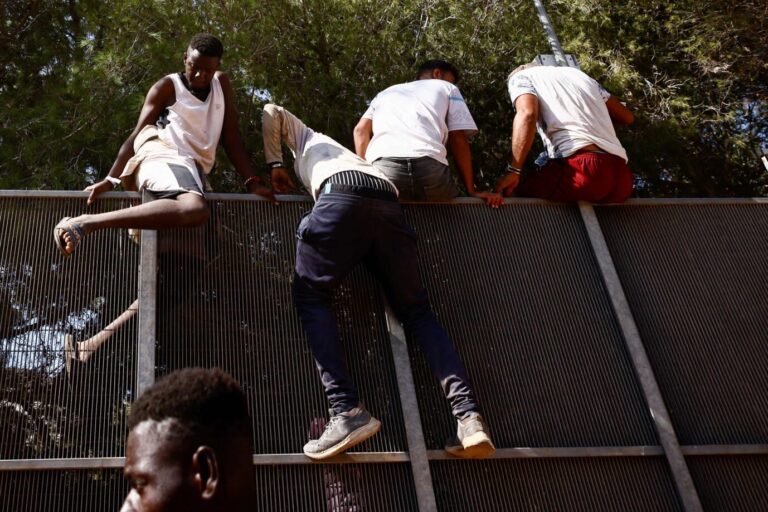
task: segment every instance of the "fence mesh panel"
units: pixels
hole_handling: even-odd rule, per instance
[[[137,291],[138,246],[129,240],[124,230],[103,231],[86,238],[72,258],[63,258],[53,243],[53,227],[62,218],[84,211],[84,199],[16,198],[1,197],[0,205],[0,343],[0,458],[11,459],[122,456],[125,436],[125,415],[133,397],[136,318],[128,320],[124,328],[105,340],[98,350],[84,344],[80,356],[88,359],[85,364],[71,360],[72,351],[65,351],[65,341],[69,336],[73,342],[84,341],[97,334],[134,301]],[[130,200],[102,199],[95,207],[103,211],[129,206]]]
[[[629,357],[577,207],[520,201],[497,211],[477,203],[405,206],[406,217],[418,233],[422,275],[437,314],[465,360],[498,447],[653,447],[652,454],[573,458],[564,456],[526,459],[502,450],[499,459],[485,461],[431,460],[432,482],[439,510],[679,510],[681,506]],[[98,467],[105,457],[123,457],[128,413],[135,397],[139,247],[123,230],[106,230],[88,236],[71,259],[60,256],[51,238],[58,219],[85,211],[83,194],[4,194],[0,198],[0,510],[88,511],[117,510],[128,488],[119,469],[76,469],[75,458]],[[598,219],[682,445],[725,445],[720,456],[686,456],[689,468],[705,510],[759,510],[768,502],[765,455],[735,455],[741,443],[756,453],[768,443],[768,371],[768,203],[650,205],[638,203],[596,208]],[[252,410],[255,454],[297,455],[308,438],[322,432],[328,406],[291,298],[296,224],[312,203],[292,200],[281,204],[218,197],[211,200],[212,218],[204,228],[163,231],[158,236],[155,376],[188,366],[220,366],[240,380]],[[334,300],[350,370],[366,405],[383,423],[382,432],[352,452],[369,452],[366,463],[300,463],[288,456],[284,463],[255,465],[255,510],[364,511],[417,510],[417,491],[409,462],[384,452],[407,452],[402,412],[380,287],[361,267],[341,285]],[[447,404],[418,347],[409,345],[426,448],[439,451],[456,426]],[[95,211],[108,211],[138,203],[132,195],[110,195],[95,205]],[[42,458],[72,461],[71,469],[52,470]],[[17,461],[38,470],[20,470]],[[707,453],[706,446],[685,453]]]

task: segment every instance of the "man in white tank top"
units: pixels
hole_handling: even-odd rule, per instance
[[[90,192],[87,203],[94,203],[99,196],[122,182],[128,190],[150,190],[157,196],[156,200],[130,208],[109,212],[62,219],[54,229],[54,240],[62,255],[69,256],[85,236],[99,229],[118,228],[157,229],[200,226],[208,220],[209,212],[204,196],[205,178],[214,165],[216,149],[220,138],[232,164],[243,179],[245,188],[252,193],[272,198],[272,193],[254,173],[240,134],[229,77],[218,69],[224,48],[218,39],[208,34],[199,34],[193,37],[183,57],[185,72],[165,76],[153,85],[147,95],[136,127],[120,148],[116,159],[105,179],[84,189]]]

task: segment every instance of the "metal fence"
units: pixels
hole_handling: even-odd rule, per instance
[[[374,280],[360,268],[344,283],[334,299],[350,369],[367,406],[384,424],[378,436],[327,463],[312,462],[299,452],[308,435],[321,429],[328,407],[290,298],[296,221],[312,206],[306,198],[291,197],[276,206],[245,195],[211,195],[212,218],[203,229],[140,233],[140,240],[116,229],[88,236],[73,258],[61,258],[51,240],[52,228],[61,217],[84,211],[84,194],[0,191],[0,510],[117,510],[127,487],[120,477],[130,403],[158,376],[185,366],[219,366],[236,376],[246,393],[253,419],[258,510],[377,511],[414,510],[759,510],[768,502],[768,401],[764,392],[768,379],[768,203],[764,200],[635,200],[620,206],[563,205],[514,199],[498,211],[468,199],[440,205],[404,205],[406,217],[418,233],[422,272],[436,313],[464,358],[499,449],[491,461],[467,461],[451,458],[441,448],[455,427],[449,408],[417,347],[408,344]],[[136,194],[110,193],[97,206],[105,210],[138,203]],[[80,363],[67,357],[67,343],[81,342]]]

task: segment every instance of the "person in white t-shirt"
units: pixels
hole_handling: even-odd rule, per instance
[[[456,197],[458,193],[449,170],[447,156],[449,148],[469,195],[482,198],[489,204],[496,207],[503,201],[499,194],[475,191],[471,154],[468,138],[479,131],[456,84],[460,74],[450,63],[440,60],[428,60],[418,69],[416,81],[391,86],[377,95],[354,129],[355,148],[357,155],[372,163],[394,182],[400,192],[400,200],[437,202],[448,201]]]
[[[516,110],[513,126],[511,156],[506,175],[499,180],[496,189],[506,196],[513,194],[525,197],[537,197],[553,201],[568,202],[583,200],[598,203],[621,203],[632,194],[633,176],[627,165],[627,154],[616,136],[613,124],[632,124],[634,115],[614,96],[609,93],[596,81],[576,68],[526,64],[514,70],[508,78],[509,93]],[[532,144],[537,127],[547,153],[537,160],[538,169],[521,177],[521,171]]]
[[[54,240],[59,251],[69,257],[85,236],[97,230],[111,228],[155,229],[200,226],[208,220],[209,212],[204,195],[205,177],[212,169],[218,144],[220,138],[231,162],[244,180],[244,185],[249,192],[271,198],[273,194],[254,173],[239,130],[231,85],[228,76],[218,69],[224,49],[221,41],[209,34],[198,34],[192,38],[183,57],[185,71],[165,76],[153,85],[147,95],[136,126],[119,151],[116,159],[105,179],[84,189],[90,193],[86,204],[93,204],[101,193],[111,190],[122,182],[128,190],[148,190],[154,193],[156,200],[133,207],[104,213],[63,218],[54,228]]]

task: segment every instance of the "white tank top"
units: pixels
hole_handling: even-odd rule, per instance
[[[158,133],[161,140],[167,144],[178,149],[179,154],[193,158],[205,174],[210,173],[215,160],[216,150],[222,129],[225,109],[225,104],[223,92],[219,79],[214,75],[207,99],[203,101],[193,95],[184,85],[178,73],[169,75],[174,85],[175,93],[175,103],[169,107],[168,124],[164,127],[158,126]]]

